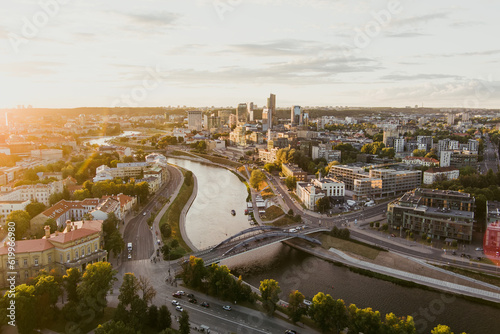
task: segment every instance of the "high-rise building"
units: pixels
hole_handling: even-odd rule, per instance
[[[254,121],[254,106],[253,102],[248,102],[247,105],[247,116],[249,121]]]
[[[276,98],[275,94],[270,94],[270,96],[267,100],[267,113],[268,129],[272,129],[278,122],[278,120],[276,112]]]
[[[302,125],[302,108],[299,106],[294,106],[292,107],[291,108],[291,125],[293,126]]]
[[[240,103],[236,109],[236,114],[238,122],[239,123],[246,123],[247,121],[248,116],[247,115],[247,104],[245,103]]]
[[[425,150],[428,151],[432,148],[433,144],[433,137],[431,136],[417,136],[417,143],[425,145]],[[419,148],[420,150],[420,147]]]
[[[193,130],[201,131],[202,127],[202,111],[188,111],[188,129]]]
[[[455,115],[454,113],[450,111],[447,115],[447,124],[450,125],[454,125],[455,119]]]

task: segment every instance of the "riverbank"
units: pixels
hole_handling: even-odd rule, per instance
[[[500,307],[500,288],[495,286],[460,275],[431,269],[432,265],[427,265],[422,261],[414,260],[409,257],[404,257],[391,252],[380,252],[374,260],[371,260],[352,253],[347,254],[334,248],[325,249],[324,247],[313,247],[309,244],[300,240],[290,240],[283,242],[291,247],[305,252],[327,261],[332,262],[366,271],[364,274],[373,273],[373,277],[377,277],[377,274],[393,278],[395,284],[399,280],[407,282],[415,286],[418,286],[481,299],[495,303]],[[385,278],[381,276],[377,278]]]

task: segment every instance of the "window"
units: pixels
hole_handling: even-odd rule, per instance
[[[49,265],[52,261],[52,257],[50,253],[48,256],[48,259]]]
[[[79,257],[79,253],[77,249],[75,252],[75,258],[78,259]]]
[[[87,254],[90,254],[91,252],[91,245],[88,245],[87,250]]]
[[[25,271],[25,279],[28,279],[29,277],[29,272],[27,271]]]
[[[64,255],[60,254],[60,262],[63,263],[63,256]]]
[[[82,247],[81,252],[82,257],[84,257],[85,253],[85,249],[86,248]]]
[[[94,243],[95,252],[97,252],[98,248],[97,247],[97,242]]]
[[[67,262],[70,262],[70,255],[71,254],[67,253]]]
[[[39,262],[38,264],[38,258],[35,258],[34,261],[34,265],[37,266],[38,266]]]
[[[24,267],[27,267],[28,265],[28,260],[25,258],[23,261]]]

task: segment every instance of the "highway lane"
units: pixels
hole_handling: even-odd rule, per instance
[[[131,219],[126,226],[123,234],[123,238],[126,246],[129,242],[133,242],[132,260],[149,259],[152,255],[155,249],[155,244],[157,237],[149,227],[147,224],[147,220],[150,216],[151,211],[157,206],[158,200],[162,197],[168,198],[177,188],[182,178],[182,173],[176,168],[168,165],[169,179],[165,185],[154,195],[139,214]],[[128,253],[126,249],[121,256],[121,261],[128,261]]]

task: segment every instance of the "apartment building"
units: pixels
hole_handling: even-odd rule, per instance
[[[0,194],[0,201],[23,201],[23,202],[28,200],[33,201],[37,201],[46,205],[47,207],[49,204],[49,199],[52,194],[59,193],[63,192],[64,186],[64,181],[56,181],[48,184],[43,184],[25,185],[13,188],[9,187],[4,187],[5,191]]]
[[[439,238],[444,239],[448,238],[457,240],[470,242],[472,239],[475,199],[469,194],[454,191],[418,188],[408,192],[398,199],[388,204],[387,212],[388,222],[393,228],[400,227],[404,230],[408,230],[434,238]]]
[[[438,180],[449,180],[458,179],[459,175],[459,169],[452,167],[443,167],[439,168],[431,168],[424,172],[423,177],[423,184],[431,184]]]
[[[345,187],[344,183],[334,179],[328,178],[321,178],[317,179],[314,179],[309,182],[297,182],[296,193],[299,198],[308,210],[315,210],[317,200],[324,197],[329,197],[333,199],[343,200],[345,193]]]
[[[319,144],[316,146],[312,146],[312,159],[324,158],[328,163],[334,161],[341,161],[341,151],[339,150],[333,150],[331,144]]]
[[[8,246],[6,243],[0,247],[0,283],[5,284],[8,272],[17,272],[16,284],[22,284],[27,282],[29,278],[37,276],[40,270],[45,270],[48,272],[53,269],[63,275],[68,268],[77,268],[83,271],[88,264],[103,261],[107,261],[107,252],[104,248],[102,227],[103,221],[93,220],[95,221],[88,221],[68,222],[66,227],[63,232],[56,232],[51,235],[49,226],[45,226],[45,236],[40,239],[24,240],[16,241],[15,267],[14,270],[7,268]]]
[[[301,168],[296,165],[292,164],[287,164],[283,163],[282,166],[282,173],[283,173],[285,177],[295,177],[297,181],[306,181],[307,179],[307,172],[303,171]]]
[[[420,157],[408,156],[404,158],[403,157],[402,162],[408,165],[426,166],[428,167],[435,166],[439,165],[439,161],[436,159],[432,158]]]
[[[26,206],[32,202],[30,200],[26,200],[24,201],[0,201],[0,225],[2,225],[3,226],[6,221],[6,218],[11,212],[21,210],[25,210]]]
[[[259,160],[265,163],[274,163],[276,160],[276,156],[279,149],[278,148],[275,148],[271,149],[259,149]]]

